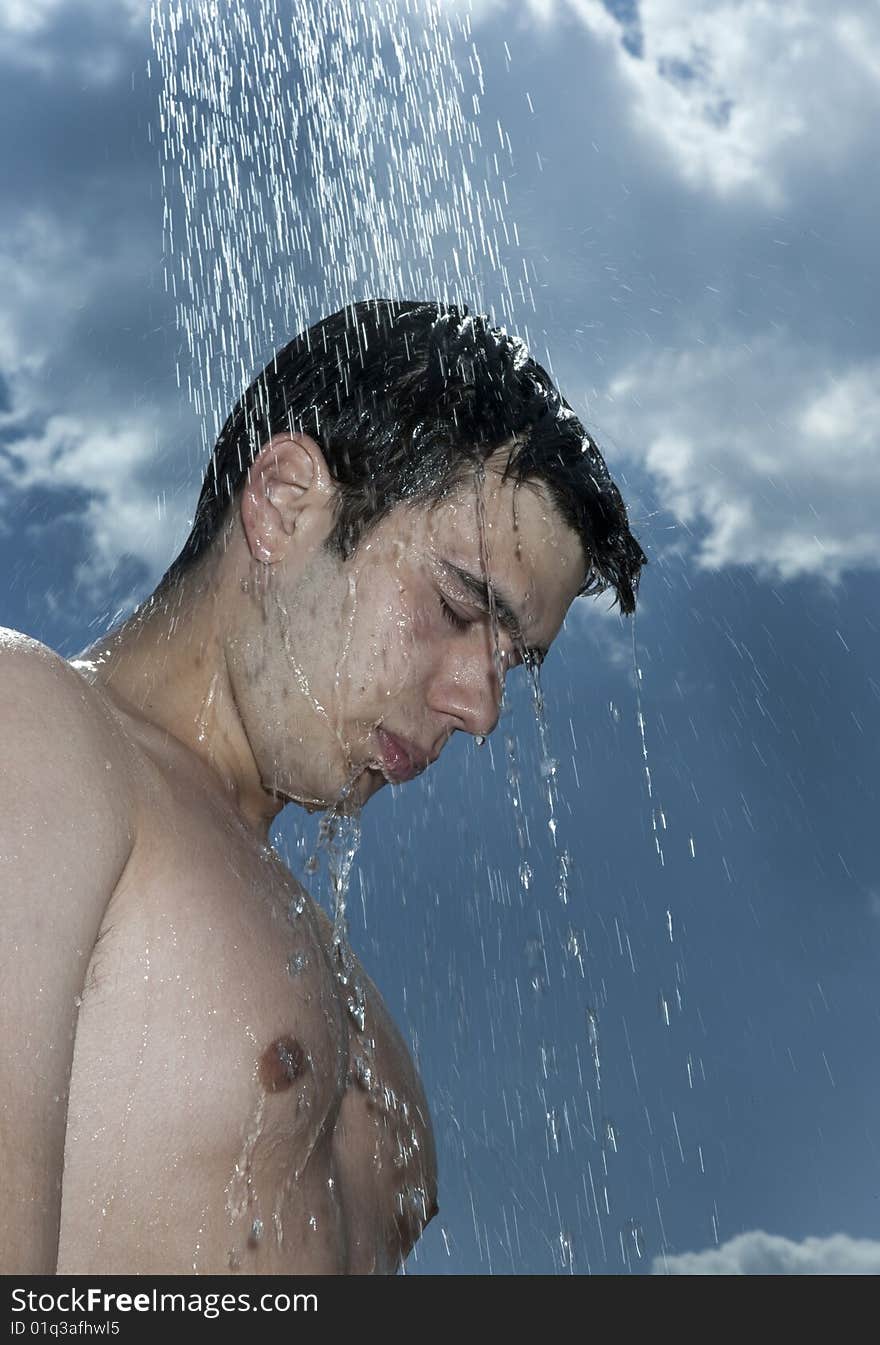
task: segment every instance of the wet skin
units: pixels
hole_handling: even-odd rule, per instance
[[[358,971],[366,996],[363,1032],[348,1013],[336,973],[329,922],[272,854],[267,855],[226,799],[203,778],[205,768],[157,731],[123,719],[139,796],[146,801],[138,845],[108,907],[88,970],[77,1024],[66,1138],[58,1268],[61,1273],[181,1273],[393,1272],[435,1209],[436,1166],[425,1095],[408,1053],[367,976]],[[407,1114],[387,1104],[386,1092],[399,1099]]]
[[[20,1178],[1,1243],[5,1270],[52,1269],[71,1273],[394,1271],[437,1208],[437,1171],[428,1108],[416,1068],[375,987],[355,962],[351,975],[364,992],[363,1014],[351,1013],[328,920],[266,846],[269,825],[285,802],[356,809],[387,782],[417,775],[456,732],[491,733],[499,712],[500,678],[531,651],[548,648],[584,578],[581,548],[538,487],[503,484],[491,465],[483,486],[484,530],[472,481],[432,510],[395,508],[345,563],[325,552],[334,490],[319,450],[306,436],[274,441],[259,457],[218,556],[178,604],[151,610],[70,665],[20,639],[3,650],[12,769],[35,778],[16,824],[19,836],[63,836],[70,875],[45,927],[32,920],[60,886],[52,844],[18,845],[8,895],[18,985],[5,1090],[8,1143],[21,1149]],[[40,1079],[23,1067],[34,1015],[39,994],[41,1033],[58,1045]],[[18,1114],[34,1115],[33,1158],[13,1131]],[[51,782],[51,810],[38,817],[44,798],[35,761]],[[488,610],[486,563],[494,595],[497,637]]]

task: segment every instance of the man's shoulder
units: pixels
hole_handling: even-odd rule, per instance
[[[0,693],[6,701],[16,700],[24,704],[45,703],[44,708],[50,711],[60,702],[60,712],[81,711],[86,715],[99,714],[102,699],[88,681],[77,672],[75,666],[52,648],[35,638],[17,630],[0,627]]]
[[[17,630],[0,627],[0,691],[7,699],[16,698],[31,700],[54,693],[68,698],[82,681],[68,662],[54,650],[37,639]]]
[[[55,1269],[68,1090],[83,982],[103,917],[131,855],[136,835],[124,754],[102,714],[94,691],[57,652],[21,633],[0,628],[0,721],[3,727],[3,758],[0,776],[0,909],[4,937],[0,942],[4,1051],[0,1066],[0,1152],[8,1178],[0,1205],[0,1262],[7,1271],[50,1274]]]
[[[7,766],[14,774],[43,777],[55,793],[64,793],[66,788],[82,788],[105,796],[112,813],[127,812],[132,802],[130,756],[125,739],[104,698],[55,650],[22,632],[0,627],[0,711],[4,726],[4,753]]]

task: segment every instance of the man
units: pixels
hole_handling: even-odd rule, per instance
[[[429,766],[455,731],[485,736],[496,724],[506,671],[542,660],[575,596],[613,587],[623,611],[632,612],[643,556],[598,449],[521,342],[464,311],[420,302],[355,303],[289,343],[246,391],[219,436],[188,541],[152,596],[120,627],[70,663],[28,638],[8,632],[0,654],[6,754],[0,808],[6,1054],[0,1079],[5,1196],[0,1225],[3,1271],[79,1273],[225,1273],[394,1272],[437,1209],[437,1168],[427,1103],[410,1055],[373,986],[329,921],[267,846],[270,825],[287,801],[352,817],[386,782],[406,782]]]

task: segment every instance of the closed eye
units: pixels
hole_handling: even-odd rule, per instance
[[[511,667],[522,664],[532,671],[539,669],[546,656],[546,650],[539,647],[525,647],[518,641],[515,657],[517,662],[511,663]],[[473,619],[464,618],[447,603],[442,594],[438,594],[441,610],[446,621],[457,631],[463,631],[473,624]]]
[[[471,623],[468,619],[461,617],[446,601],[441,594],[439,597],[440,606],[444,617],[456,630],[462,631],[466,629]]]

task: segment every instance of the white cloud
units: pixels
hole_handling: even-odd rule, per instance
[[[828,353],[799,347],[782,333],[771,332],[752,342],[665,352],[633,362],[612,381],[604,409],[594,405],[601,431],[612,430],[619,451],[641,461],[652,477],[661,505],[700,535],[696,560],[705,569],[750,564],[766,577],[787,580],[803,574],[821,575],[835,582],[847,568],[880,566],[880,359],[835,372]]]
[[[28,36],[43,31],[67,0],[0,0],[0,33],[21,36]]]
[[[46,212],[30,212],[0,234],[0,266],[5,280],[0,298],[0,367],[8,381],[17,386],[20,396],[28,380],[38,381],[52,346],[61,344],[73,313],[82,307],[94,284],[95,261],[90,258],[85,239],[74,221],[63,227]],[[26,402],[22,411],[26,416],[32,408]]]
[[[142,21],[149,13],[152,0],[114,0],[112,11],[108,10],[106,0],[0,0],[0,34],[8,35],[29,36],[45,32],[63,11],[69,11],[93,14],[104,19],[120,18],[132,24]]]
[[[825,0],[790,0],[783,5],[754,0],[639,0],[640,52],[634,55],[631,26],[616,20],[598,0],[529,0],[524,8],[518,5],[519,22],[547,23],[575,15],[604,50],[602,61],[617,69],[625,115],[646,143],[666,155],[671,166],[689,186],[727,198],[745,193],[778,210],[788,199],[788,179],[807,166],[833,169],[857,141],[864,139],[880,108],[880,11],[854,0],[832,15]],[[477,0],[473,17],[478,21],[496,14],[498,5]]]
[[[14,507],[15,493],[41,486],[57,493],[62,501],[74,491],[84,490],[90,495],[84,511],[80,505],[73,514],[89,540],[89,559],[78,568],[77,580],[95,594],[123,555],[134,556],[154,570],[168,558],[168,526],[160,517],[155,491],[146,478],[156,459],[155,432],[147,418],[85,419],[70,415],[52,415],[35,434],[24,435],[8,445],[8,458],[0,460],[0,481],[8,492],[9,504]]]
[[[83,84],[99,85],[108,83],[126,73],[129,68],[124,55],[125,40],[138,28],[145,28],[149,14],[150,0],[84,0],[0,0],[0,64],[25,68],[44,77],[72,74]]]
[[[76,576],[94,595],[125,554],[141,560],[153,573],[169,560],[170,538],[185,535],[184,508],[178,496],[166,500],[160,514],[157,504],[157,481],[162,471],[158,443],[168,410],[160,405],[128,409],[110,373],[78,348],[77,329],[83,310],[98,307],[142,261],[124,234],[98,253],[87,229],[69,219],[62,223],[46,213],[30,213],[0,236],[0,269],[6,281],[0,301],[0,368],[10,393],[11,410],[0,415],[0,519],[13,520],[25,492],[38,486],[56,492],[61,502],[75,490],[89,495],[84,510],[79,496],[76,509],[89,557]]]
[[[652,1269],[655,1274],[704,1275],[867,1275],[880,1273],[880,1242],[837,1234],[824,1238],[807,1237],[801,1243],[755,1229],[738,1236],[716,1248],[673,1256],[654,1258]]]

